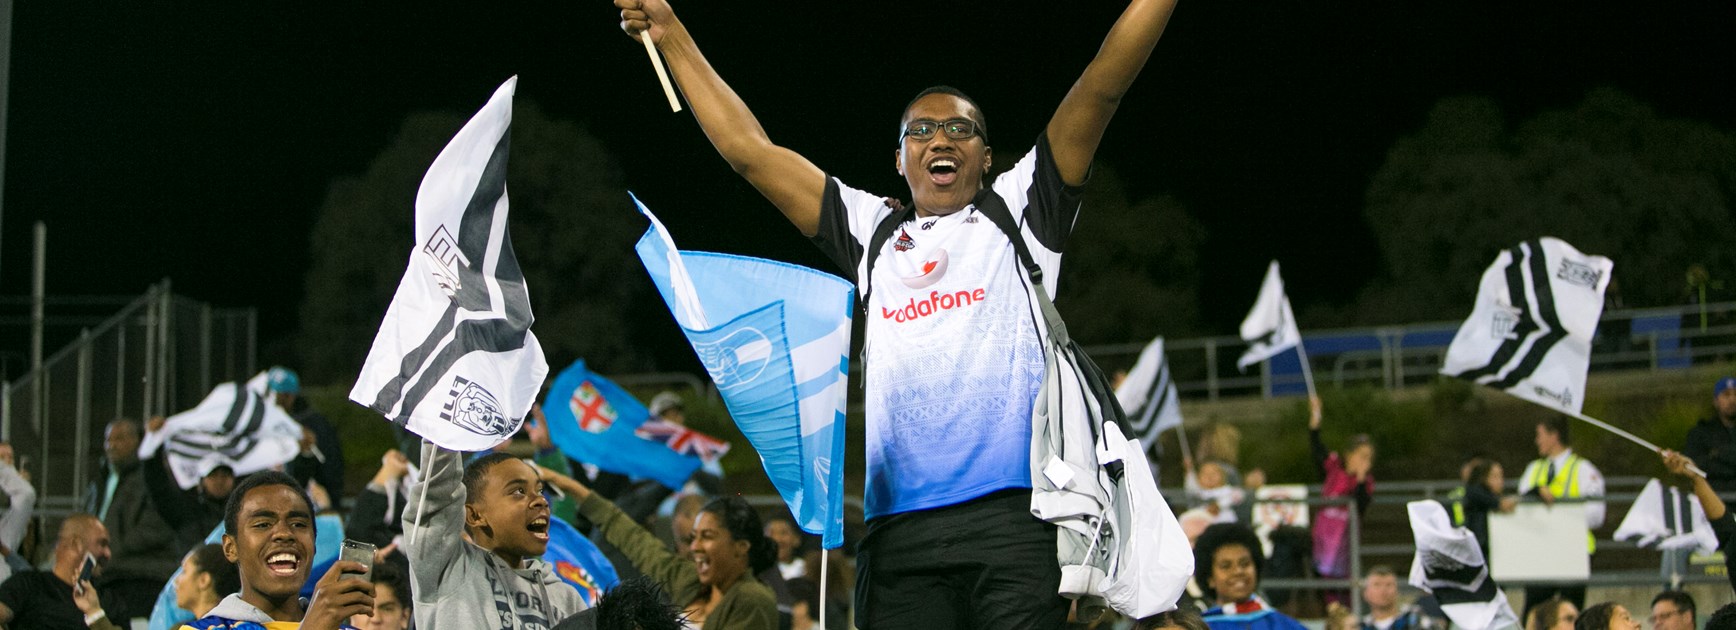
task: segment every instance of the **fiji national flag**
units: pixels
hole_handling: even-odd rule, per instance
[[[672,489],[679,489],[701,464],[699,456],[679,453],[664,443],[647,439],[637,434],[650,415],[648,409],[628,392],[609,380],[588,370],[583,360],[579,360],[558,375],[549,390],[543,408],[552,441],[565,455],[582,463],[594,465],[604,470],[626,475],[651,478]]]
[[[1162,433],[1172,428],[1181,426],[1183,421],[1176,389],[1163,348],[1163,339],[1160,335],[1146,346],[1115,393],[1119,403],[1126,412],[1130,428],[1148,452],[1155,453]]]
[[[159,449],[167,449],[167,462],[179,486],[184,489],[192,488],[204,476],[219,465],[228,465],[237,477],[277,467],[290,461],[300,452],[301,426],[282,409],[236,383],[221,383],[196,407],[167,418],[163,428],[146,436],[141,442],[138,451],[140,458],[153,457]]]
[[[1245,370],[1249,366],[1265,360],[1284,351],[1298,346],[1301,338],[1281,277],[1278,262],[1274,260],[1270,264],[1255,304],[1240,327],[1240,337],[1251,345],[1238,361],[1238,369]]]
[[[635,203],[652,224],[636,246],[639,256],[721,394],[738,426],[760,455],[765,469],[803,531],[822,536],[825,549],[842,545],[842,517],[844,420],[854,287],[847,281],[818,271],[773,261],[703,252],[680,252],[662,224],[636,199]]]
[[[1441,373],[1487,385],[1539,404],[1577,414],[1583,405],[1591,344],[1603,306],[1603,295],[1614,265],[1608,258],[1584,254],[1562,240],[1544,236],[1503,251],[1483,275],[1474,309],[1450,344]]]
[[[415,202],[414,240],[408,266],[349,398],[442,447],[459,451],[489,450],[517,432],[549,370],[540,345],[530,329],[533,320],[527,286],[509,238],[506,180],[515,77],[501,85],[481,111],[465,124],[435,159],[419,187]]]
[[[587,607],[594,607],[602,595],[615,587],[620,581],[612,564],[593,543],[561,518],[551,516],[549,522],[549,540],[543,559],[553,565],[557,575],[577,590]]]

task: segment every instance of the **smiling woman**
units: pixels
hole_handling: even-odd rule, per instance
[[[1200,536],[1195,545],[1195,579],[1205,595],[1216,604],[1204,613],[1205,623],[1215,630],[1299,630],[1305,626],[1274,609],[1257,594],[1263,561],[1263,552],[1259,539],[1251,529],[1241,524],[1228,523],[1209,526]]]

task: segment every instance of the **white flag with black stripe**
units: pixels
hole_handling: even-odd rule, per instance
[[[1238,368],[1242,370],[1282,352],[1297,346],[1301,338],[1281,277],[1279,263],[1274,260],[1270,264],[1255,304],[1241,325],[1240,337],[1251,345],[1238,360]]]
[[[1510,604],[1490,573],[1485,559],[1474,535],[1466,528],[1453,526],[1442,504],[1432,499],[1407,503],[1416,549],[1409,578],[1409,584],[1435,596],[1443,611],[1456,626],[1466,628],[1511,628],[1517,625],[1518,619]]]
[[[195,408],[167,417],[162,429],[148,434],[141,442],[138,453],[141,458],[150,458],[164,448],[168,465],[180,487],[191,488],[210,471],[221,465],[229,466],[237,476],[275,468],[292,460],[299,452],[302,427],[282,409],[261,396],[236,383],[221,383]]]
[[[409,263],[350,398],[444,448],[462,451],[486,450],[510,438],[527,415],[548,371],[540,344],[529,329],[533,321],[526,283],[509,240],[506,178],[515,76],[500,86],[485,106],[459,131],[435,159],[422,182],[415,201],[415,239]]]
[[[1658,479],[1652,479],[1644,487],[1613,535],[1616,540],[1633,540],[1637,546],[1660,549],[1696,549],[1702,553],[1711,553],[1718,550],[1720,542],[1697,497],[1674,487],[1665,487]]]
[[[1592,340],[1603,308],[1603,297],[1614,265],[1608,258],[1584,254],[1565,242],[1550,236],[1526,241],[1503,251],[1482,277],[1475,307],[1450,344],[1441,373],[1487,385],[1542,405],[1577,414],[1582,408]]]
[[[1182,425],[1183,420],[1176,389],[1164,351],[1164,340],[1160,335],[1145,347],[1123,381],[1115,390],[1115,395],[1126,414],[1128,423],[1134,435],[1148,452],[1155,454],[1162,432]]]

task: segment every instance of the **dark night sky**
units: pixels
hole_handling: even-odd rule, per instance
[[[411,111],[435,109],[472,113],[505,77],[520,74],[519,98],[586,125],[620,159],[627,181],[671,226],[683,246],[773,257],[830,269],[826,262],[714,153],[689,114],[669,114],[642,49],[619,33],[615,11],[603,1],[544,3],[200,3],[22,0],[15,5],[0,295],[28,292],[29,224],[40,218],[49,222],[51,293],[136,293],[160,277],[173,277],[178,292],[223,305],[259,305],[266,339],[291,333],[308,256],[307,233],[332,178],[360,173]],[[1234,329],[1269,258],[1283,259],[1297,306],[1344,302],[1379,272],[1373,240],[1361,217],[1362,191],[1393,141],[1415,129],[1436,99],[1468,93],[1495,97],[1514,121],[1577,103],[1590,88],[1613,85],[1653,105],[1661,114],[1736,128],[1736,7],[1728,2],[1662,3],[1184,0],[1146,69],[1117,115],[1098,158],[1119,170],[1136,195],[1172,194],[1210,230],[1205,312],[1223,333]],[[898,110],[916,90],[941,82],[961,87],[985,106],[1001,154],[1023,154],[1123,6],[1112,2],[920,2],[881,0],[782,4],[693,1],[675,5],[711,61],[757,113],[772,137],[860,187],[900,194],[891,159]]]

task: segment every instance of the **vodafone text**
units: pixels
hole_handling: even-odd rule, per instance
[[[883,318],[895,320],[900,323],[910,321],[942,311],[968,306],[986,299],[986,289],[979,288],[972,291],[968,290],[949,293],[932,292],[925,300],[918,301],[913,298],[903,308],[892,310],[882,307]]]

